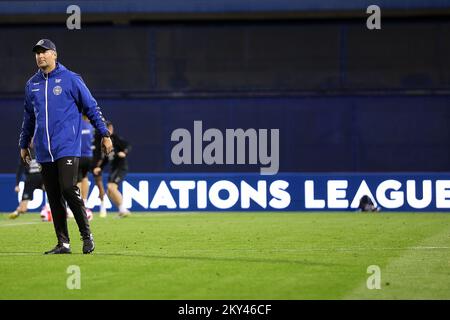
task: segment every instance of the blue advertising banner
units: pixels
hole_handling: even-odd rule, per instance
[[[345,211],[357,211],[361,197],[368,195],[382,211],[435,211],[450,212],[450,175],[445,173],[310,173],[306,174],[294,173],[282,173],[270,176],[249,173],[241,174],[194,173],[184,174],[156,174],[136,173],[128,174],[125,180],[120,183],[119,189],[123,195],[124,206],[133,211]],[[0,213],[15,210],[23,189],[23,181],[20,185],[21,190],[17,195],[14,191],[15,177],[11,174],[2,174],[0,178],[0,191],[3,196],[0,205]],[[91,184],[86,206],[94,210],[99,210],[98,188]],[[44,193],[39,189],[34,191],[34,197],[28,206],[30,211],[38,211],[44,204]],[[117,210],[107,198],[106,203],[107,209]]]

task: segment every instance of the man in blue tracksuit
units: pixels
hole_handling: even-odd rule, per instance
[[[42,165],[42,175],[52,213],[54,226],[58,242],[54,248],[45,254],[54,254],[71,253],[67,222],[66,201],[74,215],[83,241],[83,253],[89,253],[93,251],[95,246],[86,215],[86,211],[77,186],[78,167],[81,154],[81,120],[82,113],[86,114],[93,125],[103,135],[102,146],[107,154],[112,151],[112,143],[100,109],[80,76],[57,62],[56,46],[49,39],[42,39],[33,48],[39,70],[27,83],[25,89],[24,114],[19,143],[21,156],[25,163],[30,161],[29,146],[30,142],[33,137],[37,161]]]

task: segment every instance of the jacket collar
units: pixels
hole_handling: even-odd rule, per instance
[[[43,71],[40,69],[38,70],[38,74],[44,78],[44,79],[52,77],[62,71],[67,69],[64,66],[58,62],[56,62],[56,66],[54,70],[53,70],[47,75],[45,75]]]

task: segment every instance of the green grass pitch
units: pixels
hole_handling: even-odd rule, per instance
[[[351,213],[235,213],[210,213],[134,213],[131,217],[120,219],[113,213],[103,220],[96,214],[91,224],[96,242],[96,251],[90,255],[81,255],[81,243],[76,225],[72,218],[69,222],[72,250],[72,255],[46,256],[41,254],[56,244],[52,223],[41,222],[38,214],[26,214],[15,220],[8,220],[6,215],[0,215],[0,299],[268,299],[450,299],[450,215],[439,213],[387,213],[373,214]],[[373,265],[380,267],[380,289],[368,290],[366,282],[371,275],[367,268]],[[74,265],[80,268],[80,289],[68,289],[68,267]]]

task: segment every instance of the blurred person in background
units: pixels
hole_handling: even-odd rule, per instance
[[[124,207],[122,195],[118,189],[120,181],[123,181],[128,171],[128,167],[127,156],[131,149],[130,144],[121,137],[114,133],[114,127],[111,121],[107,121],[107,127],[110,133],[113,144],[113,152],[103,158],[103,160],[98,163],[96,168],[94,168],[94,174],[99,175],[102,171],[102,166],[105,161],[108,161],[110,165],[110,173],[107,185],[107,194],[110,200],[115,204],[119,211],[119,217],[126,217],[131,214],[128,209]]]
[[[102,137],[101,133],[97,130],[95,130],[94,139],[93,151],[92,170],[92,175],[93,173],[95,183],[99,191],[100,207],[99,217],[104,218],[107,216],[107,212],[105,204],[105,197],[106,193],[103,181],[103,177],[102,173],[104,169],[108,162],[102,149]],[[99,166],[100,170],[94,170]]]
[[[87,201],[89,190],[89,184],[88,173],[92,170],[93,156],[93,145],[94,129],[90,123],[86,115],[83,115],[82,119],[81,128],[81,156],[79,164],[78,181],[77,185],[81,192],[81,196],[85,207],[86,207],[86,213],[89,220],[93,217],[91,209],[87,208]]]
[[[30,152],[30,160],[29,164],[25,164],[20,158],[16,174],[16,181],[15,192],[18,193],[20,192],[19,184],[22,179],[25,175],[25,180],[24,187],[21,200],[18,206],[15,211],[7,216],[11,219],[16,219],[22,214],[26,213],[28,209],[28,202],[33,200],[34,190],[39,189],[44,191],[44,187],[41,172],[42,169],[40,164],[36,161],[35,152],[33,146],[33,142],[31,142],[29,150]],[[48,206],[47,202],[44,206]]]

